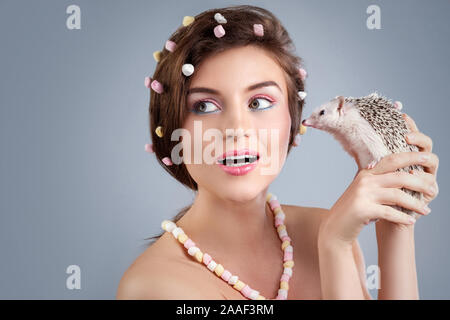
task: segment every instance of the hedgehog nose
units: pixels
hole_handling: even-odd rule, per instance
[[[308,124],[307,125],[306,120],[305,118],[302,122],[302,125],[307,126]]]

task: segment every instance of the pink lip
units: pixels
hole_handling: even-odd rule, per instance
[[[247,149],[243,149],[241,150],[233,150],[225,153],[220,157],[217,158],[217,164],[227,173],[236,176],[245,175],[256,167],[259,160],[259,159],[249,164],[237,167],[232,167],[224,165],[220,163],[219,164],[219,160],[222,160],[228,156],[249,155],[255,155],[259,156],[259,152],[253,151]]]

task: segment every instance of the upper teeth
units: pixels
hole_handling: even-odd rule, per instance
[[[238,166],[244,164],[247,157],[250,160],[256,160],[258,156],[254,155],[241,155],[239,156],[231,156],[227,157],[224,159],[219,160],[219,162],[232,166]]]

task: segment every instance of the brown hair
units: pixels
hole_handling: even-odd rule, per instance
[[[182,128],[187,115],[186,104],[187,92],[190,85],[190,78],[183,75],[181,71],[183,65],[189,63],[198,68],[207,57],[230,48],[254,45],[267,51],[285,72],[287,86],[289,110],[291,118],[291,126],[288,153],[289,154],[296,135],[299,131],[302,111],[304,102],[297,95],[298,91],[304,91],[304,84],[300,76],[298,68],[302,65],[302,60],[295,53],[295,47],[288,33],[277,18],[268,10],[258,7],[247,5],[241,5],[207,10],[194,17],[194,21],[186,26],[181,25],[168,39],[176,43],[176,48],[172,52],[164,48],[161,52],[152,80],[156,80],[162,84],[164,92],[160,94],[151,89],[149,110],[150,130],[153,146],[157,160],[162,167],[177,180],[190,189],[196,191],[198,190],[197,184],[190,175],[183,162],[178,165],[166,166],[161,159],[165,157],[170,157],[172,148],[180,141],[171,141],[170,137],[173,130]],[[214,35],[214,29],[218,24],[214,17],[216,13],[222,14],[227,21],[223,26],[226,32],[225,36],[218,38]],[[253,24],[262,24],[264,29],[263,37],[255,36],[253,29]],[[190,208],[192,204],[183,208],[171,221],[177,222]],[[158,126],[162,127],[163,134],[161,138],[156,135],[155,130]],[[162,234],[144,240],[159,238]]]

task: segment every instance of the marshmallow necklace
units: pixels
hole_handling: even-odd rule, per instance
[[[207,253],[203,253],[189,237],[185,234],[183,230],[170,220],[165,220],[160,224],[164,230],[171,233],[187,250],[189,255],[191,255],[197,262],[202,263],[211,271],[238,291],[246,298],[253,300],[267,300],[264,296],[260,295],[259,291],[253,289],[236,275],[232,273],[219,263],[213,260],[211,256]],[[288,235],[284,222],[285,218],[285,214],[282,210],[276,196],[268,192],[266,199],[275,217],[274,224],[282,243],[281,248],[284,253],[283,262],[284,270],[280,280],[280,288],[277,296],[272,300],[286,300],[288,295],[289,285],[289,281],[292,276],[292,269],[294,265],[293,256],[293,248],[291,244],[291,239]]]

